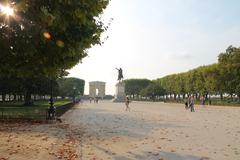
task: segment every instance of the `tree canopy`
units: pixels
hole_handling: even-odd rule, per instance
[[[124,80],[125,84],[125,91],[127,95],[140,95],[140,91],[146,87],[151,83],[151,80],[145,79],[126,79],[128,80]]]
[[[95,1],[91,0],[73,0],[69,1],[65,0],[56,0],[52,1],[46,0],[36,0],[32,1],[24,0],[20,1],[16,0],[9,3],[14,9],[14,15],[7,17],[3,15],[0,16],[0,48],[1,52],[0,57],[0,74],[7,76],[15,75],[17,77],[28,78],[44,76],[51,76],[58,77],[64,70],[72,68],[75,65],[83,58],[87,56],[87,49],[96,44],[101,44],[100,35],[106,28],[99,17],[108,4],[109,0],[99,0]]]
[[[42,0],[36,0],[32,1],[26,0],[12,0],[10,1],[0,3],[2,7],[8,5],[13,9],[13,15],[0,14],[0,68],[0,75],[6,78],[15,79],[20,78],[22,82],[25,94],[26,104],[28,104],[34,87],[36,86],[37,78],[44,79],[50,79],[54,81],[58,78],[66,75],[66,70],[71,68],[81,61],[85,57],[87,56],[87,50],[94,45],[102,43],[100,36],[107,28],[103,23],[101,19],[101,15],[108,4],[109,0]],[[42,82],[37,84],[41,86]]]
[[[85,81],[81,79],[71,77],[69,78],[61,78],[58,80],[59,90],[59,94],[62,98],[67,97],[73,97],[77,95],[83,95],[84,93],[84,89]]]
[[[164,90],[159,84],[158,84],[154,82],[148,85],[148,86],[140,91],[140,95],[146,97],[151,97],[152,99],[153,100],[154,100],[156,96],[162,96],[166,94],[165,88]]]

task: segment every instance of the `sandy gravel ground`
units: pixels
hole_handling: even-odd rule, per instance
[[[126,113],[124,103],[114,103],[105,101],[101,101],[97,104],[86,102],[78,105],[63,116],[63,123],[51,124],[20,124],[13,126],[17,124],[1,124],[0,131],[0,160],[7,159],[11,160],[36,159],[68,159],[91,160],[164,160],[236,160],[240,159],[240,108],[236,107],[196,106],[196,112],[192,113],[185,109],[183,105],[145,102],[134,102],[130,103],[131,111]]]

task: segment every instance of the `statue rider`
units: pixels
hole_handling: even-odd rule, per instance
[[[118,81],[121,81],[123,78],[123,73],[122,68],[118,68],[120,69],[116,68],[118,71]]]

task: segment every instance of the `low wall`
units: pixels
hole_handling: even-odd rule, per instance
[[[59,117],[63,115],[63,114],[74,106],[74,103],[69,103],[67,104],[66,104],[62,106],[57,107],[56,110],[56,116]]]

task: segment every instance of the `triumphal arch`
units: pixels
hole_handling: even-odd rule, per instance
[[[92,81],[94,82],[89,82],[89,96],[93,98],[98,97],[102,98],[102,100],[105,95],[105,84],[106,84],[105,82],[97,81]]]

